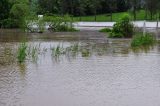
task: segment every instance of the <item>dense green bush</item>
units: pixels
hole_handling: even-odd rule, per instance
[[[146,35],[140,34],[135,35],[132,40],[131,45],[133,47],[145,46],[152,45],[156,42],[156,40],[153,36],[153,35],[147,33]]]
[[[25,20],[27,19],[25,19],[29,14],[29,7],[27,3],[22,2],[18,1],[20,2],[16,2],[12,7],[10,11],[10,15],[11,19],[15,20],[15,23],[14,24],[20,28],[24,28],[26,26],[25,23],[26,25]]]
[[[127,38],[132,37],[134,31],[134,27],[130,20],[130,18],[128,14],[125,14],[119,21],[114,24],[112,32],[111,32],[109,37],[118,38],[122,38],[123,37]]]

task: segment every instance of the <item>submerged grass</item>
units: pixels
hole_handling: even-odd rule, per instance
[[[21,43],[19,47],[18,48],[18,53],[17,58],[19,63],[21,63],[25,61],[27,54],[27,44],[25,43]]]
[[[25,58],[30,59],[35,62],[38,58],[38,54],[39,55],[41,51],[40,48],[40,44],[35,46],[27,45],[27,43],[21,43],[18,48],[17,54],[17,58],[19,63],[22,63],[27,59]]]
[[[156,43],[156,39],[153,35],[148,33],[144,35],[141,33],[137,34],[133,37],[133,38],[131,42],[131,47],[135,47],[146,46],[150,46],[151,44],[151,46],[155,44]]]
[[[65,54],[65,50],[64,49],[62,45],[62,47],[59,45],[58,45],[55,47],[50,48],[52,52],[52,56],[58,57],[59,56],[63,54]]]
[[[79,44],[77,43],[75,44],[73,44],[70,48],[73,53],[77,53],[79,50]]]
[[[89,57],[90,55],[90,51],[87,49],[83,49],[81,52],[82,57]]]
[[[109,50],[108,46],[100,45],[96,46],[96,44],[88,44],[88,43],[84,45],[80,45],[79,43],[73,43],[69,46],[67,47],[63,47],[63,44],[59,44],[53,47],[47,48],[43,48],[43,50],[40,46],[40,44],[38,45],[29,45],[25,43],[20,43],[19,48],[18,46],[17,56],[18,62],[21,63],[25,62],[26,58],[27,60],[31,60],[33,62],[37,62],[37,59],[39,59],[39,56],[43,54],[45,55],[45,53],[49,50],[50,50],[51,56],[56,59],[62,56],[71,57],[75,57],[81,55],[83,57],[88,57],[92,56],[92,53],[96,53],[96,55],[102,55],[106,53],[110,53],[110,48]],[[136,48],[144,49],[146,52],[152,45],[152,48],[156,41],[156,40],[152,35],[147,33],[144,37],[142,33],[137,33],[134,37],[131,43],[132,49],[135,48],[134,50],[136,53],[139,49],[137,50]],[[115,50],[118,51],[118,50],[119,49]]]
[[[52,47],[51,49],[52,53],[52,56],[57,57],[62,56],[60,55],[74,56],[79,55],[77,54],[81,53],[82,57],[86,57],[90,56],[90,51],[87,49],[83,47],[82,47],[77,43],[74,44],[69,47],[65,48],[62,47],[64,46],[57,45],[56,47]]]

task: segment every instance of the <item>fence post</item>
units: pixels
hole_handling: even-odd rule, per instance
[[[144,20],[143,29],[143,36],[147,35],[146,34],[146,20]]]

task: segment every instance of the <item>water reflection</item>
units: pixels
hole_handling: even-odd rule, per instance
[[[16,57],[15,56],[15,52],[13,48],[15,47],[11,45],[13,44],[1,44],[0,49],[0,65],[6,65],[13,64],[15,61]]]
[[[18,69],[23,77],[25,77],[27,68],[26,63],[20,63],[22,64],[18,63],[18,65],[17,63]]]
[[[152,50],[156,47],[155,45],[149,45],[149,46],[141,46],[141,47],[131,48],[133,52],[137,54],[137,53],[141,53],[144,52],[144,53],[147,53]],[[158,46],[158,45],[157,46]]]

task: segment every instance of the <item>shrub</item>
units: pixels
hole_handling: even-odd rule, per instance
[[[43,33],[45,29],[45,22],[42,20],[38,20],[37,24],[38,28],[38,32],[41,33]]]
[[[132,37],[133,33],[134,27],[130,20],[130,18],[128,14],[125,14],[119,21],[115,23],[113,27],[112,34],[111,33],[110,37],[119,37],[117,38],[122,37],[126,37],[124,38]]]
[[[56,16],[52,17],[54,16],[48,16],[44,18],[44,22],[45,21],[49,23],[49,30],[56,32],[63,31],[76,31],[78,30],[74,29],[72,23],[73,23],[71,18],[67,15],[63,17]]]
[[[131,45],[133,47],[146,46],[153,45],[156,41],[156,40],[152,35],[147,33],[144,37],[143,34],[139,34],[134,36],[132,40]]]

